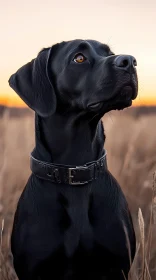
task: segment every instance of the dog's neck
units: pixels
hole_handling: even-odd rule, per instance
[[[58,164],[71,165],[83,165],[88,162],[96,160],[102,156],[103,152],[105,137],[102,123],[100,119],[89,120],[88,117],[84,116],[81,114],[71,112],[67,115],[62,116],[62,115],[58,113],[48,118],[41,118],[36,115],[36,146],[33,152],[34,157],[40,160],[44,161]]]

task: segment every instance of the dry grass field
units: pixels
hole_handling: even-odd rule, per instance
[[[128,110],[120,112],[111,112],[104,117],[104,125],[106,137],[106,145],[109,169],[119,182],[127,198],[133,218],[137,239],[137,250],[135,259],[133,263],[129,277],[130,280],[156,280],[156,179],[153,175],[156,170],[156,114],[145,114],[137,117],[133,114],[128,113]],[[11,264],[11,255],[9,249],[10,235],[14,213],[18,199],[24,187],[30,173],[29,166],[29,156],[34,144],[34,122],[32,114],[26,116],[10,117],[10,112],[6,110],[0,120],[0,280],[10,280],[17,279]],[[138,209],[139,211],[139,219],[138,216]]]

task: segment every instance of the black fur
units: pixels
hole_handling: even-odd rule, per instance
[[[32,173],[18,203],[12,234],[11,243],[15,269],[20,280],[76,280],[80,279],[101,280],[124,280],[122,269],[127,278],[130,265],[125,232],[126,228],[130,243],[132,260],[135,253],[135,236],[132,221],[126,200],[119,185],[109,171],[105,171],[97,180],[82,186],[73,186],[62,184],[56,184],[38,178]],[[10,85],[19,95],[35,112],[36,145],[33,151],[33,156],[40,160],[67,165],[82,165],[91,161],[96,160],[102,156],[105,138],[101,118],[107,112],[113,109],[122,109],[131,105],[132,101],[137,95],[137,79],[135,67],[135,59],[130,56],[120,57],[112,53],[108,46],[92,40],[75,40],[68,42],[63,42],[50,48],[43,49],[36,58],[18,70],[9,80]],[[83,54],[86,59],[82,64],[75,63],[74,58],[77,53]]]

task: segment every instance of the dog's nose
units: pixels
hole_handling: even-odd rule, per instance
[[[127,70],[132,67],[135,68],[133,67],[137,66],[137,62],[135,58],[136,57],[134,57],[130,55],[120,55],[116,57],[114,61],[114,65],[119,68],[121,68]]]

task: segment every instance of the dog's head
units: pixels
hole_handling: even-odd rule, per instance
[[[136,98],[138,89],[138,86],[136,70],[136,60],[133,56],[127,55],[115,55],[108,46],[99,42],[91,40],[74,40],[67,42],[63,42],[52,47],[44,49],[38,54],[37,58],[22,67],[14,74],[10,77],[9,82],[10,85],[28,105],[40,115],[46,117],[54,113],[57,108],[57,103],[62,106],[69,107],[74,110],[82,110],[87,112],[91,111],[97,113],[99,112],[103,114],[113,109],[122,109],[131,106],[132,100]]]

